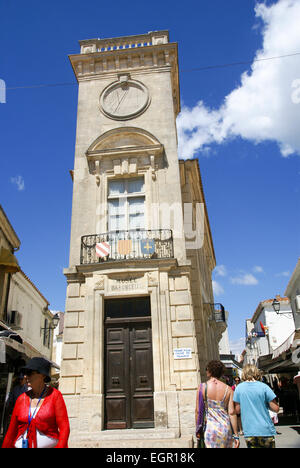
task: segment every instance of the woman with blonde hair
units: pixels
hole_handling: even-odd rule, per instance
[[[268,410],[278,413],[279,407],[276,401],[276,395],[269,386],[261,382],[262,374],[256,366],[252,365],[246,365],[243,370],[242,377],[243,382],[237,386],[233,398],[237,414],[241,413],[242,424],[246,443],[248,448],[275,448],[275,437],[276,431]]]

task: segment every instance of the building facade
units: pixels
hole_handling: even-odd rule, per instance
[[[20,241],[5,213],[5,212],[0,204],[0,320],[4,319],[5,312],[7,305],[9,290],[10,278],[12,273],[19,271],[18,263],[13,253],[20,248]]]
[[[52,324],[52,315],[49,310],[49,303],[35,285],[21,269],[14,254],[20,246],[20,242],[2,207],[0,206],[0,324],[0,433],[3,429],[6,397],[12,387],[13,379],[20,369],[30,358],[38,356],[51,360],[53,335]]]
[[[244,364],[254,364],[266,373],[275,374],[294,371],[294,366],[290,367],[291,362],[287,359],[286,352],[290,348],[295,332],[295,324],[290,301],[288,297],[281,297],[277,294],[276,299],[280,305],[280,310],[276,313],[272,304],[274,299],[270,299],[260,302],[251,320],[247,320],[246,325],[246,352],[244,356]]]
[[[26,345],[27,353],[27,357],[42,356],[47,359],[52,360],[53,331],[51,327],[53,317],[49,309],[49,302],[21,269],[20,271],[12,275],[10,285],[6,316],[6,324],[13,330],[20,335],[23,341]]]
[[[223,325],[215,312],[211,276],[216,263],[199,168],[197,161],[178,162],[176,117],[180,109],[177,44],[170,43],[167,30],[138,36],[80,41],[81,53],[69,57],[79,85],[77,129],[73,178],[73,197],[69,267],[63,271],[68,281],[60,387],[68,406],[73,446],[105,446],[110,438],[116,444],[114,431],[118,431],[118,444],[127,437],[160,439],[186,437],[190,442],[193,433],[196,390],[204,374],[207,360],[218,357],[218,341],[222,336]],[[137,429],[129,433],[123,429]]]
[[[239,363],[240,359],[240,355],[237,356],[233,354],[230,348],[230,344],[229,337],[228,328],[226,327],[222,334],[222,337],[219,343],[219,349],[220,359],[226,367],[226,372],[227,382],[231,385],[233,385],[235,376],[240,376],[241,372],[241,364]],[[226,323],[228,322],[229,314],[228,310],[225,313]]]
[[[300,258],[299,258],[293,273],[290,279],[286,289],[285,294],[289,297],[291,304],[293,314],[295,323],[296,330],[300,330]]]
[[[292,353],[291,359],[293,363],[298,370],[300,375],[300,258],[299,258],[293,273],[288,284],[286,289],[285,294],[289,297],[292,309],[295,325],[295,333],[292,340],[291,344],[290,349]],[[298,380],[298,388],[300,389],[299,378]],[[300,390],[299,391],[299,397],[300,395]],[[286,347],[290,344],[288,343]]]
[[[62,359],[63,336],[64,328],[64,319],[65,315],[64,312],[58,311],[51,311],[53,316],[57,315],[59,318],[59,323],[57,327],[53,331],[53,338],[52,357],[52,361],[56,363],[58,367],[56,369],[52,369],[52,378],[58,381],[60,376],[60,371]]]

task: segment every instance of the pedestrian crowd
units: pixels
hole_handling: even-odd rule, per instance
[[[275,381],[274,391],[265,383],[259,370],[253,365],[247,365],[243,368],[242,379],[236,377],[232,386],[227,385],[223,379],[225,368],[222,362],[214,360],[209,363],[206,368],[207,382],[200,385],[197,393],[196,408],[196,437],[199,448],[240,448],[240,435],[243,434],[248,448],[275,448],[275,436],[276,432],[274,423],[278,422],[277,415],[279,411],[278,397],[285,403],[287,383]],[[50,374],[51,366],[50,362],[42,358],[37,357],[30,360],[27,365],[20,370],[13,389],[10,393],[6,405],[6,414],[4,427],[6,434],[1,448],[67,448],[70,429],[66,406],[62,395],[59,390],[49,385],[51,378]]]
[[[262,376],[259,370],[253,365],[246,365],[243,370],[241,383],[239,378],[235,378],[235,384],[231,387],[221,380],[226,368],[221,361],[211,361],[206,368],[208,383],[200,385],[197,395],[196,408],[196,435],[199,448],[239,448],[240,444],[239,436],[243,433],[248,448],[275,448],[275,438],[276,430],[273,422],[280,409],[276,395],[267,384],[262,382]]]

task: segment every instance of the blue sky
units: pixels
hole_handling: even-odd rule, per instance
[[[181,158],[198,157],[200,165],[218,266],[214,274],[215,300],[222,303],[230,313],[229,333],[234,351],[244,335],[245,319],[251,317],[259,302],[283,293],[299,256],[299,214],[300,140],[299,132],[300,102],[300,55],[270,60],[264,59],[300,53],[300,32],[294,23],[300,19],[299,1],[293,0],[257,2],[247,0],[223,0],[174,2],[169,0],[142,2],[59,1],[47,2],[0,0],[0,77],[7,85],[6,103],[0,103],[0,201],[22,242],[18,257],[23,269],[47,298],[53,310],[64,310],[66,282],[61,270],[68,265],[72,188],[69,170],[73,168],[77,103],[77,86],[67,55],[79,52],[78,40],[98,37],[102,38],[145,33],[152,30],[169,29],[171,41],[179,43],[180,84],[182,112],[178,120]],[[209,66],[235,63],[246,62],[246,64],[200,70]],[[65,83],[70,85],[13,89],[9,88]]]

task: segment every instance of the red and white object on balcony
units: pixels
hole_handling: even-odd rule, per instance
[[[106,242],[102,242],[100,243],[96,243],[96,253],[97,257],[102,258],[107,257],[110,253],[110,245]]]

